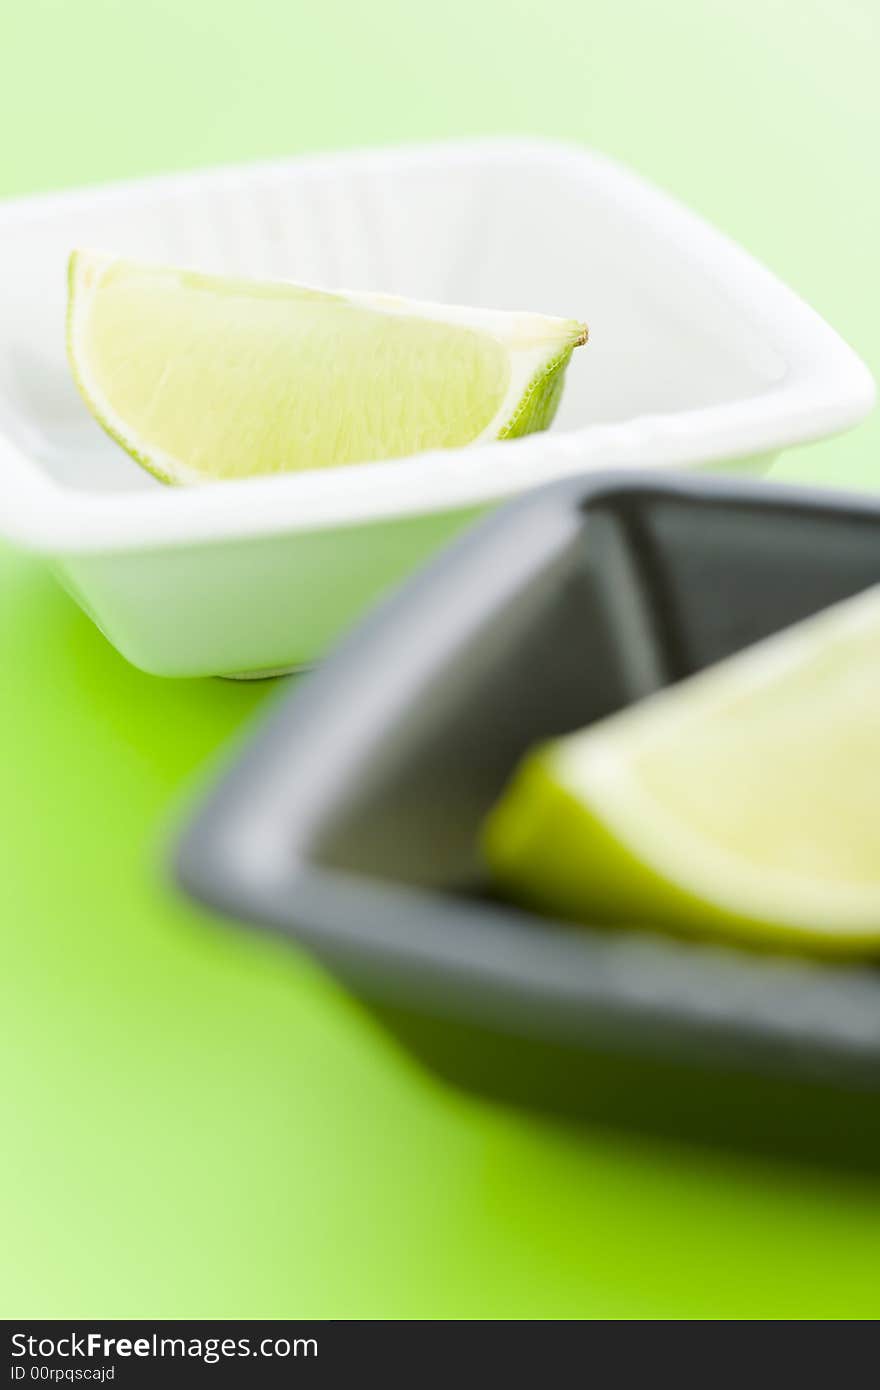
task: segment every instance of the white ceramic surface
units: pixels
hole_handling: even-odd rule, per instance
[[[122,653],[142,668],[163,675],[255,673],[309,663],[370,603],[478,512],[515,492],[575,472],[615,466],[762,466],[782,448],[847,428],[871,409],[875,386],[862,362],[821,319],[750,257],[671,199],[600,155],[562,145],[518,138],[314,157],[18,200],[0,207],[0,535],[46,555],[60,579]],[[183,489],[163,488],[142,471],[93,423],[70,380],[63,349],[66,257],[74,245],[210,269],[585,318],[592,341],[572,359],[563,404],[550,434],[344,469]]]

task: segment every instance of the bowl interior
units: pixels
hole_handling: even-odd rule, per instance
[[[0,428],[41,468],[67,487],[104,491],[143,489],[156,485],[95,426],[71,382],[64,347],[67,256],[75,246],[247,275],[288,277],[328,287],[370,288],[441,301],[585,317],[591,328],[591,349],[575,355],[555,429],[564,431],[656,413],[685,411],[756,395],[784,376],[787,364],[680,239],[647,221],[629,178],[591,155],[555,157],[552,146],[489,145],[334,158],[157,180],[136,186],[34,200],[0,213]]]
[[[338,781],[312,810],[305,855],[326,868],[456,893],[481,894],[486,887],[477,844],[481,821],[520,758],[535,742],[582,726],[880,580],[880,519],[869,510],[799,505],[771,489],[765,499],[729,501],[671,489],[620,489],[572,511],[572,524],[551,548],[538,544],[539,510],[524,504],[507,529],[497,524],[492,545],[463,547],[445,579],[410,599],[409,620],[382,650],[383,682],[358,749],[352,749]],[[539,561],[513,584],[499,590],[497,578],[527,550],[532,516]],[[348,704],[359,671],[356,663],[346,670]],[[334,736],[331,712],[324,735]]]

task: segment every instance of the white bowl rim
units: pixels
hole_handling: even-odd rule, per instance
[[[862,360],[817,313],[739,246],[668,194],[606,156],[578,145],[532,137],[510,136],[314,155],[151,177],[99,187],[30,196],[0,204],[0,225],[41,212],[68,212],[77,204],[135,200],[200,181],[215,185],[242,176],[273,179],[286,169],[376,168],[385,171],[424,162],[506,161],[541,160],[597,175],[613,186],[618,204],[668,238],[687,242],[689,258],[733,298],[788,364],[784,377],[751,396],[691,410],[637,416],[630,420],[450,451],[435,451],[395,461],[183,488],[161,488],[115,493],[71,489],[54,482],[8,438],[0,434],[0,534],[29,549],[58,554],[112,553],[358,526],[369,522],[477,509],[543,483],[602,466],[656,468],[731,460],[769,453],[846,429],[867,415],[875,401],[875,382]]]

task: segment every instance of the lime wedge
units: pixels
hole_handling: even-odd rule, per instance
[[[186,483],[337,466],[520,435],[546,428],[554,416],[572,348],[586,340],[586,328],[574,320],[420,303],[372,293],[330,293],[290,283],[232,279],[120,260],[96,252],[75,251],[70,260],[67,350],[80,392],[101,426],[137,460],[164,482]]]
[[[512,895],[551,915],[589,923],[657,926],[683,931],[730,934],[755,942],[821,950],[877,950],[880,945],[880,588],[872,589],[575,735],[542,746],[527,757],[487,822],[485,841],[488,860],[498,880]]]

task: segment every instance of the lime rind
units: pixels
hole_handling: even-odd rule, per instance
[[[498,438],[514,438],[545,430],[552,424],[560,402],[564,386],[565,372],[575,346],[581,345],[587,341],[587,331],[585,327],[573,343],[564,349],[544,367],[538,371],[526,388],[511,418],[499,431]]]

